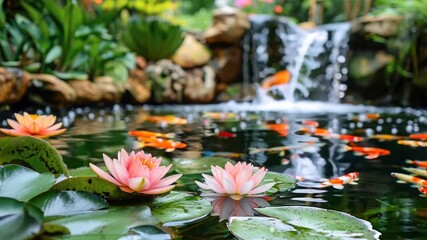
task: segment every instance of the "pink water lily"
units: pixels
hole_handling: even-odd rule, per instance
[[[170,169],[172,165],[166,166],[160,166],[161,158],[152,157],[152,155],[144,153],[144,151],[140,151],[136,153],[133,151],[129,154],[123,149],[118,152],[118,156],[117,159],[112,159],[103,153],[104,161],[110,173],[109,174],[93,164],[90,164],[91,169],[101,178],[110,182],[118,186],[122,191],[130,193],[135,192],[152,195],[165,193],[170,191],[176,186],[171,184],[180,178],[183,174],[177,174],[163,178]]]
[[[267,171],[265,168],[260,168],[254,174],[254,168],[252,164],[242,163],[240,162],[233,166],[229,161],[225,166],[225,169],[218,166],[211,166],[211,169],[213,176],[202,174],[204,178],[205,182],[203,183],[196,181],[197,185],[204,190],[208,190],[214,195],[223,196],[227,195],[236,200],[238,200],[246,196],[257,196],[259,194],[263,193],[272,187],[275,183],[269,183],[259,186]]]
[[[23,115],[15,113],[16,120],[7,119],[8,124],[12,127],[12,129],[0,128],[0,131],[7,135],[16,136],[31,136],[40,138],[44,138],[56,135],[63,133],[67,129],[59,129],[62,127],[62,123],[54,124],[56,120],[56,117],[52,115],[43,115],[29,114],[24,111]]]

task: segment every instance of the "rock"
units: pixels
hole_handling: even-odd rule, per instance
[[[69,80],[68,82],[72,88],[73,88],[76,93],[76,98],[75,103],[80,104],[97,102],[101,100],[102,96],[101,92],[96,84],[88,80]]]
[[[384,70],[388,63],[394,60],[393,56],[382,51],[375,52],[367,51],[358,51],[354,52],[349,64],[349,71],[350,77],[357,80],[360,85],[368,86],[369,85],[369,79],[373,76],[379,71]],[[368,81],[368,82],[364,82],[364,80]]]
[[[97,85],[101,92],[102,98],[101,96],[101,100],[102,102],[113,103],[119,103],[125,91],[125,87],[121,84],[117,83],[112,77],[106,76],[101,76],[96,78],[95,77],[94,83]]]
[[[210,103],[214,99],[215,93],[215,73],[212,67],[206,66],[202,68],[196,68],[192,70],[187,72],[188,79],[185,85],[184,98],[186,103]]]
[[[171,58],[173,62],[179,65],[184,68],[191,68],[206,65],[211,58],[211,54],[208,48],[201,43],[196,40],[196,38],[189,34],[187,34],[182,44],[181,45]]]
[[[242,50],[237,47],[232,47],[228,48],[213,48],[213,56],[209,65],[213,67],[218,79],[218,82],[223,83],[229,83],[236,82],[241,73],[242,63]]]
[[[53,103],[57,105],[64,105],[73,103],[76,99],[77,95],[76,91],[66,82],[52,75],[48,74],[30,74],[30,78],[33,79],[33,84],[37,88],[41,89],[40,97],[45,101]]]
[[[213,24],[204,34],[205,41],[209,44],[216,43],[225,43],[235,45],[239,45],[240,41],[244,34],[250,27],[250,23],[246,14],[242,11],[238,9],[226,6],[215,10],[213,14]]]
[[[148,78],[144,71],[144,70],[137,68],[130,72],[130,76],[126,84],[125,83],[125,88],[130,94],[132,98],[132,101],[138,103],[143,103],[148,102],[151,96],[151,86]]]
[[[390,37],[394,36],[398,33],[400,22],[403,18],[401,16],[391,15],[386,15],[382,16],[365,16],[353,22],[351,30],[354,33],[359,33],[363,35],[370,35],[368,34],[376,35],[384,37]]]
[[[29,74],[19,69],[5,68],[0,68],[0,105],[7,104],[11,104],[16,103],[20,101],[27,91],[31,79]]]

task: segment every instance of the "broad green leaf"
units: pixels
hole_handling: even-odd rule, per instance
[[[159,219],[162,223],[166,223],[179,222],[199,219],[207,215],[212,212],[212,207],[210,202],[198,196],[194,196],[186,193],[172,191],[168,195],[157,197],[153,202],[152,213],[155,218]]]
[[[10,163],[15,161],[22,162],[29,166],[38,172],[50,172],[58,176],[62,174],[67,176],[69,175],[67,167],[63,161],[62,157],[54,147],[50,145],[47,141],[38,138],[27,136],[18,137],[9,142],[0,152],[0,164]]]
[[[43,210],[44,216],[63,215],[69,215],[84,211],[90,211],[102,209],[107,208],[108,204],[105,199],[93,194],[86,192],[66,191],[52,190],[54,191],[49,191],[32,199],[30,202],[31,203],[36,206]]]
[[[45,58],[45,64],[49,64],[51,63],[60,57],[62,51],[61,47],[56,45],[57,46],[55,46],[49,50]]]
[[[5,197],[13,198],[22,201],[27,201],[36,196],[40,194],[49,190],[53,186],[55,182],[54,175],[50,173],[38,173],[31,169],[22,166],[10,164],[11,165],[0,166],[0,196]]]
[[[70,176],[75,177],[97,177],[96,173],[89,167],[79,167],[81,168],[70,169]],[[103,169],[105,171],[108,169],[104,166],[103,166],[99,168]]]
[[[28,239],[33,238],[40,232],[42,224],[43,213],[35,207],[18,201],[14,199],[0,197],[0,239]]]
[[[224,167],[227,162],[231,162],[234,166],[235,162],[235,161],[231,159],[227,158],[219,157],[203,157],[194,159],[181,158],[177,158],[173,159],[173,162],[177,172],[184,174],[194,174],[210,172],[211,171],[211,167],[212,165],[216,165],[222,167]]]
[[[275,182],[276,184],[266,192],[266,193],[270,195],[277,192],[283,192],[288,191],[291,189],[295,188],[297,180],[287,175],[282,174],[268,171],[260,185],[267,184],[265,183]]]
[[[119,206],[106,210],[101,210],[84,214],[74,215],[53,220],[47,222],[49,223],[63,226],[69,229],[70,233],[73,235],[77,235],[86,236],[87,240],[93,236],[103,236],[108,238],[109,235],[114,235],[118,240],[117,236],[123,235],[127,235],[128,231],[133,227],[144,225],[154,225],[158,223],[158,221],[152,217],[149,207],[143,205],[141,206]]]
[[[15,138],[12,137],[4,137],[0,138],[0,153],[4,147],[12,140]],[[0,161],[1,163],[1,158]]]
[[[119,187],[107,181],[97,177],[70,177],[54,185],[52,189],[66,190],[77,191],[83,191],[95,194],[109,201],[114,202],[118,202],[131,200],[138,199],[148,199],[152,197],[137,193],[128,193],[121,191]]]
[[[307,240],[314,239],[318,240],[323,238],[302,235],[296,231],[294,227],[284,223],[278,219],[265,217],[231,217],[229,221],[228,227],[231,233],[240,239],[246,240],[253,239],[262,239],[275,240],[290,239]]]
[[[320,208],[303,206],[284,206],[282,207],[276,207],[256,208],[256,211],[267,216],[275,218],[295,227],[299,232],[313,236],[322,236],[334,239],[350,238],[355,237],[366,239],[379,239],[380,233],[372,228],[372,225],[366,221],[355,217],[349,214],[333,210],[329,210]]]

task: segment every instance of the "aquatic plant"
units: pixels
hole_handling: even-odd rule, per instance
[[[118,186],[122,191],[130,193],[135,192],[146,194],[162,194],[171,191],[175,185],[170,185],[180,178],[183,174],[177,174],[164,178],[163,178],[170,169],[172,165],[167,166],[160,166],[161,158],[152,157],[152,155],[144,153],[144,151],[134,152],[133,151],[129,154],[123,149],[117,153],[118,155],[117,159],[112,159],[104,154],[104,161],[110,173],[110,175],[93,164],[89,165],[95,173],[100,177]]]
[[[182,43],[184,39],[181,28],[168,22],[155,18],[136,18],[135,20],[129,23],[127,28],[123,35],[123,41],[129,49],[144,57],[148,60],[157,60],[167,58],[174,54],[175,52]]]
[[[44,138],[56,135],[63,133],[67,129],[60,129],[63,123],[54,124],[56,120],[56,117],[52,115],[45,115],[29,114],[25,111],[22,115],[15,112],[16,121],[11,119],[7,119],[8,124],[13,128],[11,129],[0,128],[0,131],[8,135],[15,136],[31,136],[40,138]]]
[[[233,166],[231,163],[227,162],[224,169],[218,166],[211,166],[211,169],[213,176],[202,174],[206,183],[196,182],[197,185],[204,190],[212,191],[216,195],[229,195],[233,199],[238,200],[246,196],[254,196],[263,193],[275,185],[275,182],[265,184],[261,186],[258,186],[261,182],[267,172],[267,170],[263,168],[259,169],[254,173],[254,167],[250,162],[249,164],[240,162]]]

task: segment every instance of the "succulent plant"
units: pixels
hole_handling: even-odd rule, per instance
[[[184,39],[183,33],[180,27],[157,18],[140,17],[130,22],[122,37],[123,41],[129,49],[149,60],[156,60],[168,58],[175,53],[175,52],[182,43]]]

